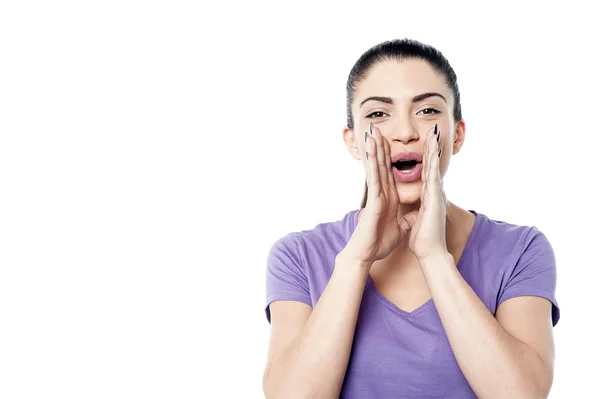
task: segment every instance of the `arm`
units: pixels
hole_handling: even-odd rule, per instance
[[[263,390],[267,398],[338,398],[346,371],[353,339],[359,307],[362,297],[370,265],[346,259],[341,251],[336,258],[334,271],[327,285],[305,324],[293,330],[284,326],[284,317],[289,319],[290,315],[283,313],[292,308],[285,302],[274,302],[271,307],[272,323],[271,341],[269,347],[269,357],[263,379]]]
[[[465,377],[479,398],[547,398],[552,382],[553,358],[554,353],[550,313],[552,304],[545,298],[524,296],[513,298],[504,302],[498,307],[495,318],[458,272],[452,255],[446,252],[421,260],[421,265],[433,299],[457,361]]]

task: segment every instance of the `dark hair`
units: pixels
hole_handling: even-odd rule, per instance
[[[381,61],[392,60],[401,60],[413,58],[420,59],[429,62],[432,68],[444,76],[447,84],[453,95],[454,103],[453,115],[456,122],[462,120],[462,115],[460,99],[460,94],[455,73],[448,61],[441,52],[433,47],[411,39],[397,39],[390,41],[386,41],[374,46],[362,54],[351,70],[346,84],[347,100],[346,111],[347,109],[347,125],[349,129],[354,129],[354,124],[351,106],[353,101],[357,85],[365,78],[372,67],[377,63]],[[366,205],[368,190],[367,184],[365,180],[364,196],[360,207],[364,208]]]

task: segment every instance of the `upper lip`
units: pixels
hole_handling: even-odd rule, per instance
[[[402,152],[395,154],[391,159],[392,164],[393,164],[399,161],[408,161],[413,160],[418,162],[422,162],[422,156],[420,153],[416,152]]]

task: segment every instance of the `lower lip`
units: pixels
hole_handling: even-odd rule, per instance
[[[396,181],[407,183],[412,182],[417,180],[421,177],[422,167],[422,163],[418,163],[413,169],[407,172],[401,172],[396,168],[392,166],[394,176]]]

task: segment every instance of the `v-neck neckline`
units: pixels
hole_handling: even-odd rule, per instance
[[[395,312],[406,317],[414,317],[427,309],[433,305],[433,298],[431,298],[421,305],[413,310],[409,312],[400,308],[384,296],[377,288],[369,273],[367,276],[367,287],[382,303]],[[467,241],[457,264],[457,268],[459,273],[467,253],[471,251],[472,246],[481,224],[482,220],[482,215],[474,210],[467,210],[476,216],[476,218],[472,229],[468,237]],[[358,214],[361,209],[357,209],[353,215],[350,235],[350,237],[358,225]]]

